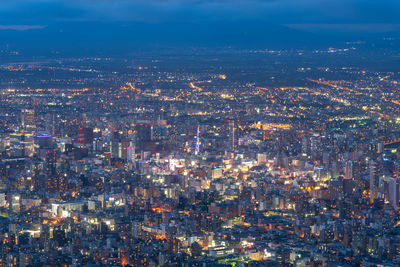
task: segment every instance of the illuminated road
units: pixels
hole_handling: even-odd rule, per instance
[[[353,93],[359,94],[379,101],[383,100],[389,103],[393,103],[399,105],[400,105],[400,101],[392,100],[394,101],[388,101],[384,99],[378,99],[368,94],[365,94],[356,90],[346,87],[337,85],[329,82],[323,81],[315,80],[308,78],[307,80],[318,84],[340,89]],[[377,115],[382,118],[388,119],[392,119],[392,116],[373,110],[370,108],[360,105],[358,105],[351,101],[347,101],[350,105],[357,108],[375,115]]]
[[[193,89],[200,91],[199,92],[203,90],[201,87],[196,86],[194,82],[192,82],[188,85]],[[200,83],[199,81],[198,83]]]
[[[360,94],[364,94],[360,92],[353,89],[351,89],[347,87],[337,85],[329,82],[324,81],[314,80],[309,78],[306,80],[308,80],[315,83],[328,86],[335,88],[337,88],[354,93]]]

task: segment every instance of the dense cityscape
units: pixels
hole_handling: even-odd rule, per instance
[[[241,267],[264,266],[289,267],[400,267],[400,70],[400,0],[365,0],[283,0],[275,1],[253,0],[16,0],[0,2],[0,266],[21,267],[135,266],[140,267]]]
[[[399,177],[400,173],[400,76],[398,72],[325,64],[324,55],[337,59],[358,53],[356,47],[349,45],[345,48],[307,51],[231,51],[232,55],[220,54],[208,58],[203,55],[177,58],[165,55],[130,58],[44,58],[31,63],[14,51],[2,50],[5,63],[0,66],[1,85],[0,106],[0,153],[1,189],[0,194],[1,264],[9,266],[335,266],[400,266]],[[295,57],[296,64],[289,63]]]

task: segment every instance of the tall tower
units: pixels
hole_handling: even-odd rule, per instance
[[[397,210],[399,205],[399,184],[398,179],[391,177],[389,180],[389,202],[392,207]]]
[[[200,129],[198,124],[197,130],[196,141],[195,152],[196,156],[200,151],[201,142],[200,139]]]
[[[376,164],[374,161],[370,161],[369,166],[370,186],[369,191],[370,189],[370,201],[373,202],[377,196],[377,189],[376,182],[377,184],[376,170]]]
[[[57,155],[55,150],[51,149],[50,149],[46,151],[44,168],[44,172],[46,176],[52,177],[57,175],[56,167],[57,159]]]
[[[36,130],[35,118],[35,114],[34,109],[22,109],[21,116],[22,126],[24,138],[24,150],[25,156],[32,157],[34,153],[34,137]]]
[[[48,133],[53,136],[55,136],[55,114],[53,113],[47,113],[45,116],[45,128]]]
[[[237,130],[237,124],[234,120],[230,122],[229,123],[229,149],[230,149],[234,150],[237,146],[238,141]]]
[[[48,191],[53,193],[57,191],[58,187],[58,179],[56,167],[57,160],[56,155],[56,151],[52,150],[54,149],[50,149],[46,151],[46,153],[44,167],[44,174],[47,181],[47,189]]]

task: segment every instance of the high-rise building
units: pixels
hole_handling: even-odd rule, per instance
[[[237,123],[234,121],[230,121],[229,124],[229,146],[228,144],[229,149],[233,150],[237,147],[238,141],[237,127]]]
[[[67,174],[62,172],[59,176],[59,174],[56,167],[57,161],[57,154],[55,150],[49,149],[50,150],[46,151],[46,155],[44,167],[44,174],[47,181],[47,190],[50,192],[64,192],[67,184]]]
[[[344,178],[347,179],[353,179],[353,162],[351,161],[346,161],[345,165],[345,169],[344,171],[345,173]]]
[[[55,117],[56,117],[54,113],[47,113],[45,116],[45,127],[46,131],[52,135],[53,137],[55,134]]]
[[[77,143],[85,144],[89,144],[93,143],[94,136],[92,128],[88,128],[80,127],[77,140],[79,142]]]
[[[308,152],[308,139],[304,136],[302,139],[301,145],[302,143],[302,152],[303,154],[307,154]]]
[[[376,167],[376,163],[373,161],[371,161],[369,165],[369,176],[370,182],[369,180],[370,186],[370,201],[372,202],[376,199],[377,195],[377,182]]]
[[[23,157],[25,154],[24,137],[23,133],[11,133],[9,136],[9,142],[8,153],[10,157]]]
[[[399,205],[399,198],[400,200],[399,191],[399,184],[398,179],[391,177],[389,180],[389,202],[391,206],[395,209],[397,209]]]
[[[111,157],[120,159],[127,160],[128,156],[128,148],[133,146],[134,145],[132,141],[128,138],[124,138],[123,135],[117,134],[115,134],[112,139],[111,142],[110,146],[111,150]]]
[[[34,139],[35,155],[41,157],[39,158],[45,159],[46,157],[46,153],[48,149],[53,147],[53,139],[51,135],[45,134],[41,134],[34,137]]]
[[[56,151],[50,149],[46,151],[45,161],[44,168],[44,174],[47,176],[51,177],[56,176],[56,162],[57,160],[56,155]]]
[[[145,150],[146,144],[147,144],[153,140],[153,125],[149,124],[138,124],[135,126],[136,136],[136,147],[140,150]]]
[[[200,139],[200,126],[198,126],[197,129],[196,139],[195,152],[196,156],[200,151],[201,142]]]
[[[127,149],[127,162],[130,163],[134,163],[135,161],[136,156],[135,151],[135,147],[131,146],[130,145]]]
[[[21,119],[24,138],[23,143],[24,141],[24,155],[30,157],[32,157],[34,153],[34,137],[36,132],[35,113],[33,109],[23,109],[21,113],[22,118]]]
[[[22,109],[21,116],[22,114],[22,125],[24,132],[32,134],[34,134],[36,130],[35,117],[35,113],[33,109]]]

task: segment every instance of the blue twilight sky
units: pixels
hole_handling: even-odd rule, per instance
[[[150,43],[161,42],[187,43],[212,42],[224,45],[247,42],[246,46],[258,44],[263,47],[269,42],[291,44],[308,40],[310,44],[333,39],[340,35],[346,36],[373,35],[400,32],[400,0],[0,0],[0,46],[5,43],[9,44],[39,46],[44,45],[56,47],[60,45],[79,44],[85,45],[96,42],[100,45],[125,42],[130,43]]]
[[[171,22],[201,22],[225,20],[225,21],[250,19],[255,20],[262,20],[269,23],[285,25],[307,29],[320,29],[324,28],[331,29],[351,29],[365,31],[389,31],[399,29],[400,21],[400,0],[394,0],[11,0],[1,0],[0,5],[0,18],[1,28],[13,28],[9,25],[29,25],[33,28],[56,23],[62,21],[91,21],[148,22],[154,23]],[[30,27],[15,26],[15,29],[29,29]]]

